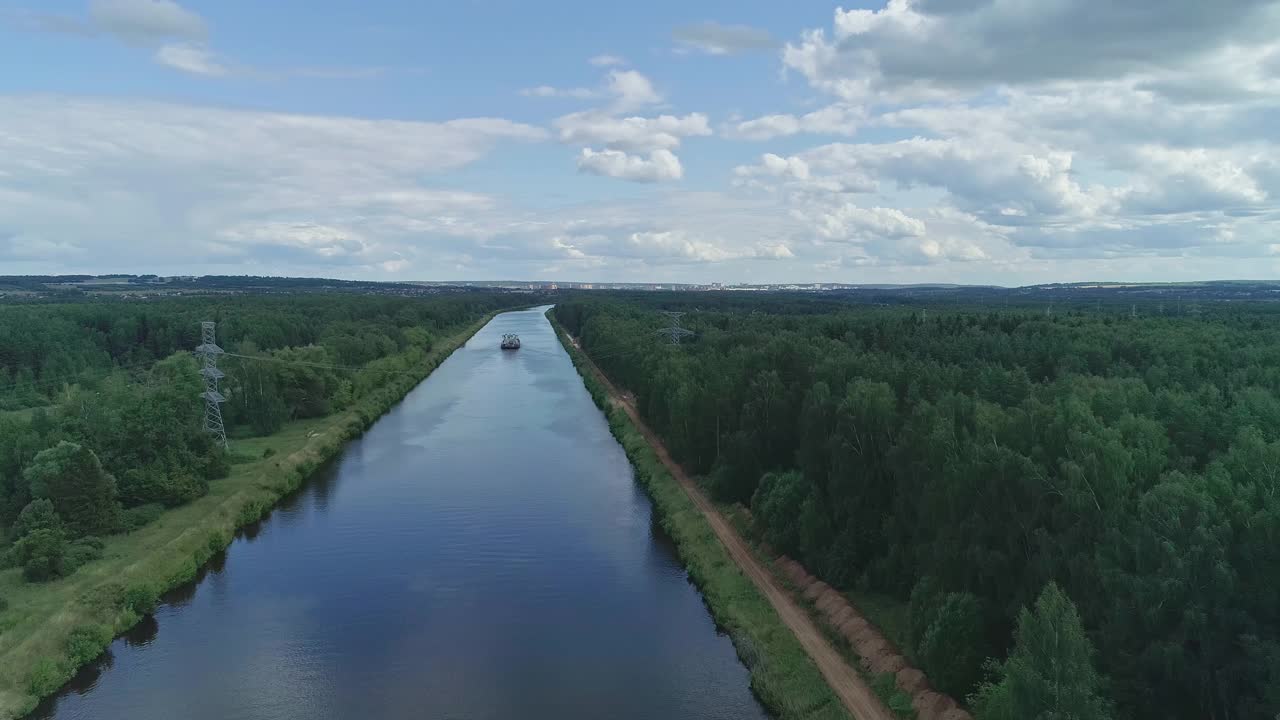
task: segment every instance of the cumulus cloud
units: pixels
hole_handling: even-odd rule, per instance
[[[803,115],[783,114],[774,114],[740,122],[734,128],[734,135],[743,139],[761,141],[804,133],[852,136],[856,134],[859,123],[865,119],[865,113],[858,108],[840,104],[836,104]]]
[[[637,182],[677,181],[683,177],[683,168],[679,159],[672,151],[679,147],[684,138],[713,134],[707,116],[698,112],[681,116],[665,114],[650,117],[627,114],[644,107],[662,103],[663,99],[646,76],[634,70],[611,70],[603,93],[614,99],[608,106],[572,113],[557,118],[552,122],[562,143],[583,146],[576,163],[581,172]]]
[[[655,182],[669,180],[677,180],[683,177],[683,169],[677,156],[665,149],[657,149],[650,152],[646,158],[615,150],[595,151],[589,148],[583,148],[577,164],[579,171],[616,178],[640,182]]]
[[[727,55],[741,52],[767,50],[775,48],[779,45],[767,31],[743,25],[727,25],[709,21],[677,27],[673,31],[673,37],[682,47],[694,49],[713,55]]]
[[[957,3],[944,0],[891,0],[880,10],[835,10],[831,35],[822,30],[812,30],[784,48],[784,63],[819,87],[850,100],[923,97],[957,91],[972,91],[991,85],[1021,85],[1151,74],[1155,68],[1171,77],[1193,70],[1203,59],[1239,46],[1274,42],[1278,8],[1272,0],[1231,0],[1210,4],[1191,0],[1099,4],[1083,0],[1070,0],[1029,4],[990,0]]]
[[[841,239],[855,236],[864,231],[879,236],[892,238],[921,237],[926,234],[926,227],[923,222],[895,208],[872,207],[867,208],[848,203],[828,209],[818,215],[816,225],[819,234],[828,239]]]
[[[797,225],[767,204],[716,193],[656,193],[642,201],[607,201],[552,210],[527,210],[503,197],[448,187],[448,173],[512,143],[547,139],[545,130],[491,117],[427,123],[241,111],[173,104],[21,96],[0,99],[0,258],[14,272],[78,271],[110,267],[138,271],[189,272],[192,268],[213,272],[428,278],[560,275],[599,279],[655,275],[697,281],[707,263],[756,263],[792,259]],[[588,152],[583,172],[617,173],[639,181],[680,175],[680,161],[663,149],[633,154],[608,149]]]
[[[784,157],[771,153],[766,153],[761,158],[761,162],[754,166],[738,166],[734,171],[736,176],[740,178],[751,178],[763,175],[775,177],[786,177],[801,181],[810,179],[810,172],[808,163],[800,157]]]
[[[718,126],[719,136],[762,143],[747,153],[739,142],[701,160],[721,172],[725,192],[669,191],[713,133],[706,107],[684,108],[666,94],[666,77],[651,78],[610,55],[589,59],[601,75],[596,86],[541,85],[521,91],[524,96],[582,101],[582,108],[549,121],[547,131],[498,119],[404,123],[55,98],[0,99],[0,259],[23,263],[55,251],[91,263],[140,238],[179,238],[149,247],[145,258],[199,257],[230,264],[250,258],[387,272],[504,267],[529,275],[555,272],[637,276],[659,268],[666,278],[706,279],[714,265],[747,275],[763,267],[792,278],[1022,281],[1068,277],[1236,274],[1231,268],[1280,268],[1275,231],[1280,214],[1280,4],[1253,0],[1092,3],[1085,0],[883,0],[876,8],[835,11],[824,26],[797,33],[777,53],[791,84],[786,92],[753,95],[797,99]],[[273,77],[212,51],[207,23],[172,0],[104,0],[82,15],[27,13],[18,17],[30,29],[113,38],[145,49],[159,62],[195,76]],[[510,142],[558,139],[582,174],[658,185],[557,209],[524,210],[504,197],[449,188],[444,174]],[[677,42],[689,51],[724,54],[765,48],[772,41],[748,28],[705,23],[676,29]]]
[[[834,100],[823,123],[810,115],[778,113],[738,122],[725,133],[744,139],[768,140],[805,133],[871,135],[866,141],[823,144],[788,155],[765,154],[757,164],[736,167],[732,181],[740,187],[765,191],[822,240],[856,244],[858,253],[841,255],[839,267],[887,262],[978,261],[1012,267],[1042,259],[1088,259],[1166,256],[1264,256],[1266,228],[1280,214],[1276,124],[1280,121],[1280,78],[1272,71],[1280,55],[1280,6],[1273,2],[1232,0],[1225,6],[1190,2],[1134,2],[1101,6],[1081,0],[1029,4],[989,0],[890,0],[876,9],[835,10],[830,27],[806,31],[782,48],[782,65]]]
[[[611,208],[616,217],[606,220],[589,219],[570,221],[560,226],[560,233],[549,244],[564,260],[598,267],[605,263],[637,263],[641,266],[693,265],[742,261],[770,261],[791,259],[795,255],[785,240],[746,240],[738,233],[725,233],[726,228],[737,229],[737,223],[726,217],[709,218],[704,216],[688,218],[687,224],[657,223],[627,217],[641,208]],[[717,195],[712,203],[702,204],[706,197],[695,200],[700,211],[716,214],[722,209],[716,204],[724,198]],[[680,205],[673,203],[665,206],[671,215],[679,215]]]
[[[566,115],[556,119],[554,123],[561,141],[570,144],[601,145],[613,150],[630,151],[673,150],[679,146],[683,138],[693,136],[704,136],[712,134],[707,117],[699,112],[683,116],[663,115],[652,117],[620,117],[597,111],[588,111]]]
[[[615,97],[612,109],[616,112],[628,112],[649,105],[661,103],[663,99],[646,76],[634,70],[614,70],[609,73],[607,91]]]
[[[572,88],[559,88],[548,85],[540,85],[520,90],[520,94],[527,97],[588,99],[602,97],[612,98],[610,112],[616,113],[633,111],[644,107],[661,103],[663,99],[646,76],[634,70],[611,70],[606,77],[604,86],[598,89],[578,87]]]

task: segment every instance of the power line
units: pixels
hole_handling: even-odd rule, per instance
[[[26,389],[33,389],[46,386],[54,386],[61,384],[79,382],[99,376],[105,376],[116,371],[132,369],[154,364],[160,361],[157,359],[93,369],[87,369],[73,376],[64,376],[53,378],[44,378],[37,380],[12,383],[5,386],[0,386],[0,394]]]
[[[348,366],[308,361],[286,359],[267,356],[256,356],[225,352],[222,356],[234,358],[301,366],[355,372],[382,372],[392,374],[417,375],[410,371],[374,368],[366,366]]]
[[[0,395],[28,389],[36,389],[64,384],[73,384],[107,376],[114,372],[135,369],[156,364],[165,358],[161,358],[106,367],[87,369],[74,375],[39,379],[32,381],[15,382],[7,385],[0,385]],[[221,357],[232,358],[297,365],[353,372],[369,371],[396,374],[414,375],[414,372],[366,367],[347,366],[262,356],[255,356],[223,351]]]

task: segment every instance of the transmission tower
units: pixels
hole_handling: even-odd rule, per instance
[[[227,445],[226,433],[219,405],[227,399],[220,393],[218,383],[226,375],[217,368],[218,357],[225,351],[216,344],[215,322],[207,321],[201,323],[202,341],[195,351],[202,359],[201,373],[205,380],[205,390],[200,396],[205,400],[204,431],[214,434],[216,441],[225,449]]]
[[[656,331],[656,334],[665,335],[673,345],[679,345],[682,337],[694,336],[693,332],[680,326],[680,317],[686,313],[673,311],[661,311],[669,319],[671,324],[667,327],[662,328]]]

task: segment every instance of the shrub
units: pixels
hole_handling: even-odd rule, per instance
[[[42,658],[33,666],[28,679],[28,688],[31,694],[40,697],[51,694],[61,686],[67,674],[56,661],[46,658]]]
[[[37,454],[23,472],[34,498],[48,498],[74,535],[105,534],[117,531],[120,526],[120,507],[116,479],[105,470],[96,454],[87,447],[62,440],[56,446],[43,450]]]
[[[43,528],[30,531],[15,543],[13,550],[17,563],[22,567],[24,579],[34,582],[46,581],[62,576],[65,571],[65,556],[67,547],[65,537],[61,529]]]
[[[144,583],[132,586],[127,589],[124,596],[124,606],[138,615],[144,615],[153,613],[159,598],[159,592],[153,585]]]
[[[208,481],[185,470],[180,470],[171,474],[169,478],[167,492],[163,498],[164,504],[169,507],[173,507],[184,504],[204,495],[208,489]]]
[[[219,479],[227,477],[231,471],[231,463],[227,453],[223,452],[214,452],[209,455],[203,473],[204,482],[202,484],[202,488],[199,494],[206,492],[208,487],[207,480]]]
[[[111,629],[104,625],[94,624],[85,624],[73,629],[67,640],[66,646],[68,655],[72,663],[76,666],[82,665],[99,656],[111,641],[112,635]]]
[[[91,537],[81,539],[67,545],[63,558],[61,574],[67,575],[86,563],[101,557],[103,544],[100,539]]]
[[[756,666],[760,664],[763,658],[752,639],[745,632],[737,631],[731,631],[730,636],[733,644],[740,660],[749,671],[755,670]]]
[[[157,464],[152,464],[137,468],[133,468],[126,471],[121,475],[119,482],[120,497],[124,505],[129,507],[138,506],[161,502],[167,493],[167,481],[162,467]],[[128,512],[126,510],[125,525],[129,524]]]
[[[940,585],[934,578],[926,575],[920,578],[916,583],[910,594],[908,615],[909,623],[909,634],[908,639],[912,652],[916,651],[934,616],[936,609],[940,603],[943,595]]]
[[[163,514],[165,508],[160,503],[149,503],[124,510],[124,524],[126,531],[133,531],[139,529],[156,520]]]
[[[873,690],[889,708],[893,714],[899,717],[914,717],[915,713],[910,696],[897,688],[894,673],[879,673],[872,678],[871,686]]]
[[[61,529],[63,524],[51,501],[43,497],[32,501],[22,508],[17,519],[12,528],[12,537],[18,538],[33,530],[54,528]]]

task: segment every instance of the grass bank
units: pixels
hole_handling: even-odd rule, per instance
[[[235,441],[233,453],[257,459],[234,465],[229,477],[212,482],[208,495],[164,513],[156,520],[132,533],[106,538],[102,557],[85,565],[66,578],[42,584],[25,583],[18,568],[0,572],[0,711],[0,719],[9,720],[30,712],[42,698],[56,691],[83,665],[99,656],[114,638],[153,610],[161,593],[195,579],[198,569],[230,543],[237,529],[262,517],[283,497],[298,488],[319,465],[336,455],[347,441],[361,434],[493,317],[492,313],[437,344],[411,374],[399,375],[348,410],[328,417],[288,423],[280,432],[268,436]]]
[[[633,465],[636,477],[651,498],[661,525],[673,539],[684,564],[702,594],[718,625],[730,634],[739,657],[750,671],[752,690],[773,715],[781,720],[848,720],[849,716],[795,637],[748,578],[743,575],[685,491],[670,474],[623,410],[610,401],[609,394],[584,363],[580,351],[565,339],[565,330],[547,313],[562,343],[596,403],[605,414],[611,429]]]

